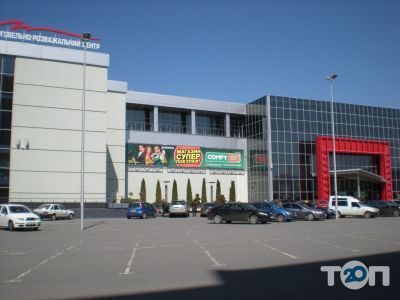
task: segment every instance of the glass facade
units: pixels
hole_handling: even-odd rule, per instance
[[[200,135],[219,136],[225,136],[225,114],[220,114],[208,112],[196,112],[196,133]]]
[[[15,57],[10,56],[0,55],[0,202],[8,202],[9,190],[10,149],[11,131],[12,109],[13,96],[14,74]]]
[[[149,106],[139,105],[128,104],[126,111],[126,130],[147,131],[152,131],[154,122],[153,123],[154,118],[153,107]]]
[[[187,134],[191,134],[191,112],[188,110],[184,110],[164,108],[159,108],[159,131],[162,132],[174,133]]]
[[[270,109],[268,113],[268,101],[266,96],[247,105],[247,121],[249,172],[249,201],[260,201],[268,198],[267,188],[268,174],[268,157],[272,159],[272,174],[273,198],[290,201],[303,200],[314,200],[318,198],[317,187],[316,147],[315,142],[317,136],[331,136],[331,117],[330,102],[274,96],[270,96]],[[400,109],[392,109],[341,103],[334,103],[336,137],[385,141],[390,143],[393,187],[393,198],[400,198]],[[379,157],[371,155],[356,155],[345,154],[337,156],[337,170],[362,169],[379,175]],[[379,197],[380,186],[376,183],[362,181],[361,186],[363,198]],[[356,187],[355,179],[347,178],[338,178],[339,193],[354,194]],[[269,128],[271,136],[271,153],[268,153],[268,142],[267,133]]]

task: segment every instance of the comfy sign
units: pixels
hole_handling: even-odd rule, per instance
[[[241,157],[239,153],[230,153],[212,152],[207,152],[206,154],[206,158],[207,162],[214,163],[240,163],[241,161]]]
[[[196,168],[200,167],[201,163],[202,163],[203,155],[201,150],[200,147],[196,146],[184,146],[180,145],[175,148],[174,154],[174,158],[177,167],[181,167]]]
[[[43,43],[47,44],[64,46],[69,47],[77,47],[82,48],[86,46],[87,49],[92,49],[96,50],[100,48],[100,44],[98,42],[94,42],[101,39],[93,37],[86,42],[81,41],[82,34],[74,33],[58,29],[46,27],[33,27],[24,23],[23,21],[19,20],[9,20],[7,21],[0,21],[0,38],[11,40],[17,40],[30,42],[37,43]],[[41,33],[39,34],[34,34],[28,33],[32,31]],[[59,35],[63,37],[53,35],[53,36],[47,35],[50,33]],[[5,30],[1,30],[4,28]],[[45,35],[41,34],[44,33]]]

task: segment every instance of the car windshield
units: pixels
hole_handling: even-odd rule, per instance
[[[212,207],[216,206],[215,205],[214,203],[209,203],[202,205],[207,208]]]
[[[21,206],[10,206],[9,209],[10,212],[13,213],[30,213],[30,211],[27,207]]]
[[[281,207],[276,204],[270,204],[270,208],[275,209],[280,209],[283,207]]]
[[[141,207],[141,203],[131,203],[131,205],[130,203],[128,207],[132,208]]]
[[[171,205],[185,205],[185,201],[172,201]]]
[[[38,209],[43,209],[47,210],[50,209],[51,205],[49,204],[45,204],[41,205]]]

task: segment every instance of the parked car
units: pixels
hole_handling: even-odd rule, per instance
[[[337,196],[338,200],[337,204],[338,208],[338,212],[340,217],[349,216],[363,216],[366,218],[374,217],[379,213],[379,209],[365,205],[359,200],[351,196]],[[335,210],[336,201],[335,200],[335,196],[330,196],[329,201],[329,208]]]
[[[75,215],[74,211],[65,208],[63,205],[59,204],[43,204],[33,211],[42,218],[47,218],[53,221],[57,219],[72,219]]]
[[[207,218],[214,221],[214,223],[219,224],[223,222],[230,223],[233,221],[244,222],[248,222],[252,224],[256,224],[260,222],[265,224],[270,219],[268,213],[260,211],[252,205],[247,203],[227,203],[215,207],[210,209],[207,214]]]
[[[8,228],[11,232],[18,228],[32,228],[37,231],[41,223],[40,217],[32,212],[30,209],[23,205],[15,204],[5,204],[0,206],[0,226]]]
[[[293,213],[296,213],[297,219],[304,219],[310,221],[324,219],[326,219],[326,215],[325,212],[319,209],[312,208],[302,203],[293,203],[287,202],[289,203],[284,203],[283,202],[282,207],[288,210]]]
[[[206,217],[209,210],[210,209],[216,206],[216,204],[214,203],[205,203],[201,205],[200,216],[202,217]]]
[[[152,205],[148,203],[138,202],[133,202],[135,203],[130,203],[127,210],[127,216],[126,214],[127,219],[134,217],[145,219],[150,216],[156,218],[157,214],[156,210]]]
[[[294,213],[274,203],[263,201],[265,202],[260,202],[252,203],[253,206],[257,208],[260,212],[264,212],[269,214],[271,220],[275,220],[278,222],[282,222],[286,221],[289,222],[295,219],[296,217],[296,213]]]
[[[172,201],[169,207],[169,217],[173,217],[178,215],[182,215],[186,217],[189,217],[189,210],[187,205],[185,201],[183,200],[175,200],[173,201]]]
[[[329,219],[334,218],[336,217],[336,213],[334,209],[331,209],[327,207],[319,207],[313,204],[305,204],[308,206],[313,209],[317,209],[321,210],[326,214],[326,218]]]
[[[367,200],[366,205],[379,209],[379,211],[378,215],[393,216],[399,217],[400,215],[400,209],[398,205],[398,204],[387,201],[375,200],[373,201],[368,201]]]

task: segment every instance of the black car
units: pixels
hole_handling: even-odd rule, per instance
[[[211,208],[215,207],[217,205],[214,203],[205,203],[201,205],[201,209],[200,214],[201,217],[206,217],[208,212]]]
[[[289,203],[284,203],[283,202],[282,207],[294,213],[296,213],[297,217],[297,219],[304,219],[310,221],[324,219],[326,219],[326,213],[320,209],[316,209],[312,208],[305,204],[301,203],[295,203],[287,202]]]
[[[380,209],[379,210],[378,215],[392,216],[396,216],[396,217],[400,216],[400,209],[398,205],[399,204],[393,203],[390,201],[372,200],[374,201],[370,201],[366,202],[366,205]]]
[[[319,207],[315,205],[308,205],[310,208],[322,210],[326,215],[326,218],[329,219],[336,218],[336,215],[335,210],[331,209],[330,209],[327,207]]]
[[[227,203],[215,207],[209,210],[207,214],[207,218],[214,221],[214,223],[219,224],[223,222],[230,223],[233,221],[244,222],[248,222],[252,224],[256,224],[260,222],[265,224],[269,219],[269,214],[264,212],[259,212],[253,205],[245,203]]]

